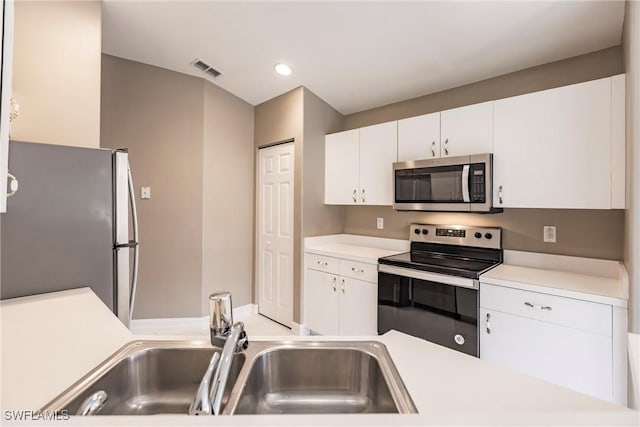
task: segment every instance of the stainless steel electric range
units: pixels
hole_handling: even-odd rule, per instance
[[[502,263],[501,228],[472,227],[453,225],[412,224],[410,228],[411,252],[379,258],[378,291],[378,334],[393,329],[475,356],[479,355],[478,337],[479,275]]]

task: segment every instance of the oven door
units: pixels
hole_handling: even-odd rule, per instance
[[[394,163],[394,210],[445,211],[491,211],[490,188],[491,154],[485,155],[463,156],[448,158]]]
[[[380,271],[378,277],[378,333],[382,334],[392,329],[418,337],[473,356],[478,356],[478,331],[477,327],[478,307],[478,290],[473,288],[458,286],[431,280],[426,280]]]

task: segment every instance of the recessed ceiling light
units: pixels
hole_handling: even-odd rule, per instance
[[[292,70],[291,67],[286,64],[282,63],[278,63],[274,65],[274,67],[275,71],[279,74],[284,76],[288,76],[292,74]]]

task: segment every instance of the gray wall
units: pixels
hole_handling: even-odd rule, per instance
[[[294,139],[294,249],[294,289],[293,322],[300,322],[300,309],[301,283],[299,279],[301,275],[302,208],[302,164],[303,142],[303,88],[299,87],[293,90],[256,106],[255,111],[254,138],[256,148],[287,140]],[[253,298],[256,303],[258,299],[257,290],[257,273],[254,261],[254,291]],[[257,261],[257,249],[254,220],[254,256]],[[256,206],[253,211],[258,211]],[[257,158],[257,149],[255,154]]]
[[[202,79],[204,87],[204,167],[203,257],[202,315],[208,315],[208,297],[213,291],[227,290],[232,292],[234,307],[252,303],[252,270],[253,232],[251,224],[254,220],[254,137],[253,132],[254,110],[253,106],[222,89]]]
[[[108,148],[125,147],[129,149],[139,211],[141,250],[139,284],[134,318],[198,317],[207,314],[205,296],[215,290],[232,290],[236,306],[249,303],[251,290],[250,257],[252,242],[251,232],[246,230],[253,216],[253,107],[202,79],[103,54],[102,69],[103,77],[102,88],[101,145]],[[151,200],[140,200],[140,186],[151,186]]]
[[[622,48],[618,46],[568,59],[546,64],[447,90],[368,110],[348,115],[344,117],[344,130],[430,113],[486,101],[498,99],[615,75],[623,72],[622,55]]]
[[[626,75],[626,130],[627,152],[627,199],[625,249],[625,264],[630,276],[630,297],[629,318],[630,330],[635,333],[640,333],[640,80],[640,4],[636,1],[627,1],[623,35],[624,57]]]
[[[477,214],[451,213],[396,212],[390,207],[371,206],[347,208],[345,220],[345,233],[404,239],[408,238],[408,226],[412,223],[456,224],[503,227],[503,245],[505,249],[537,252],[619,260],[623,258],[623,248],[621,243],[624,237],[624,211],[590,210],[508,209],[500,214],[483,215]],[[555,225],[557,229],[557,243],[543,243],[543,229],[544,225]],[[376,217],[384,218],[384,230],[376,230]]]
[[[623,259],[624,211],[606,210],[572,210],[506,209],[504,213],[492,215],[450,214],[425,214],[398,212],[382,207],[350,207],[346,207],[345,224],[345,233],[350,233],[388,237],[407,238],[409,223],[416,222],[455,223],[499,226],[505,228],[504,247],[509,249],[612,259]],[[344,128],[349,129],[477,103],[614,75],[624,72],[622,62],[622,47],[616,47],[515,72],[464,86],[390,105],[345,116]],[[543,225],[557,225],[558,243],[544,243],[542,239]],[[376,230],[376,217],[384,217],[385,230]]]
[[[325,135],[342,129],[343,116],[311,91],[304,87],[303,96],[304,100],[303,175],[303,237],[341,233],[344,226],[344,207],[327,205],[324,204],[324,145]]]
[[[203,138],[203,98],[202,81],[197,78],[103,54],[102,69],[103,77],[102,86],[101,146],[109,148],[128,147],[135,186],[140,227],[140,271],[134,318],[152,318],[200,316],[201,306],[203,226],[202,222]],[[140,186],[151,186],[151,200],[140,200]]]

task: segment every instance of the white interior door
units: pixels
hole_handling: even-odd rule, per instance
[[[292,142],[275,146],[259,149],[258,170],[258,213],[257,217],[258,241],[258,297],[259,313],[287,326],[291,326],[293,315],[293,210],[294,147]]]

